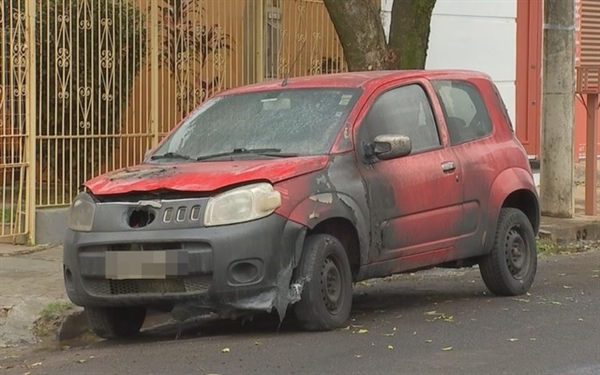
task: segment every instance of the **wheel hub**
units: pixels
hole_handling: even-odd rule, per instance
[[[343,301],[342,282],[341,274],[334,260],[328,257],[324,260],[321,275],[322,294],[323,300],[328,311],[333,314],[337,313],[339,311]]]
[[[518,279],[522,278],[527,271],[529,260],[529,255],[528,246],[523,237],[515,227],[508,232],[505,245],[506,251],[506,261],[511,275]]]

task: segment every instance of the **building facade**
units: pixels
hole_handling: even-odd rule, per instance
[[[542,71],[543,0],[482,0],[474,1],[452,0],[437,0],[433,13],[426,68],[445,68],[472,69],[486,72],[494,79],[505,101],[517,134],[531,158],[539,158],[541,133]],[[576,0],[576,67],[600,65],[600,0]],[[584,96],[577,95],[575,106],[575,160],[582,160],[585,156],[587,110]],[[381,0],[384,29],[389,30],[390,16],[393,0]],[[595,81],[597,86],[598,76],[595,72]],[[600,151],[600,135],[598,141]]]

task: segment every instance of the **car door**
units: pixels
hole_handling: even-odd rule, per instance
[[[478,87],[474,84],[465,80],[446,78],[437,80],[432,80],[432,84],[441,104],[448,130],[451,147],[460,160],[464,182],[463,187],[463,235],[458,244],[460,251],[459,257],[463,258],[478,255],[486,241],[493,241],[493,233],[485,233],[488,228],[487,208],[491,188],[497,173],[496,166],[499,162],[495,159],[499,154],[497,141],[492,137],[493,131],[493,123],[485,101]]]
[[[432,109],[432,99],[437,100],[430,84],[425,79],[409,83],[390,85],[381,88],[368,103],[356,134],[359,164],[366,186],[370,207],[372,251],[372,263],[402,257],[408,257],[436,251],[443,258],[442,251],[452,248],[460,231],[458,227],[462,218],[462,187],[461,166],[453,151],[444,145],[441,139],[437,120]],[[369,160],[364,148],[379,135],[405,135],[411,138],[412,150],[409,155],[390,160]],[[431,263],[439,262],[439,257],[431,256]]]

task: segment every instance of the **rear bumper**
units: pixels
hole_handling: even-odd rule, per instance
[[[266,218],[251,222],[214,228],[192,228],[143,231],[130,230],[115,232],[75,232],[68,229],[64,244],[64,277],[67,294],[73,303],[82,306],[138,306],[168,308],[178,306],[216,312],[224,316],[239,310],[268,310],[286,302],[292,273],[304,236],[305,228],[278,215],[274,214]],[[140,268],[135,259],[136,255],[132,250],[157,251],[154,265]],[[115,254],[123,255],[117,263],[119,271],[130,275],[115,275]],[[157,272],[156,264],[163,276],[150,276]],[[128,255],[133,257],[132,264],[127,263]]]

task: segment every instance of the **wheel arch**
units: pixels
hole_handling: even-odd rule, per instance
[[[334,217],[326,220],[322,221],[306,234],[308,235],[315,234],[327,234],[333,236],[341,242],[347,255],[352,273],[353,280],[355,280],[359,270],[361,262],[360,242],[358,232],[352,222],[347,219],[338,217]]]
[[[353,279],[358,273],[358,268],[367,261],[368,254],[369,232],[367,219],[354,200],[347,195],[329,192],[313,195],[298,204],[290,214],[290,219],[303,225],[307,228],[306,236],[313,234],[329,234],[335,237],[344,245],[352,269]],[[296,260],[300,259],[301,253],[296,253]]]
[[[498,223],[500,210],[505,207],[510,207],[523,211],[528,218],[533,228],[535,236],[539,232],[541,212],[540,211],[539,197],[530,172],[523,168],[511,168],[505,170],[499,174],[492,184],[489,203],[490,225],[490,233],[495,233]],[[492,244],[488,244],[488,249]]]

